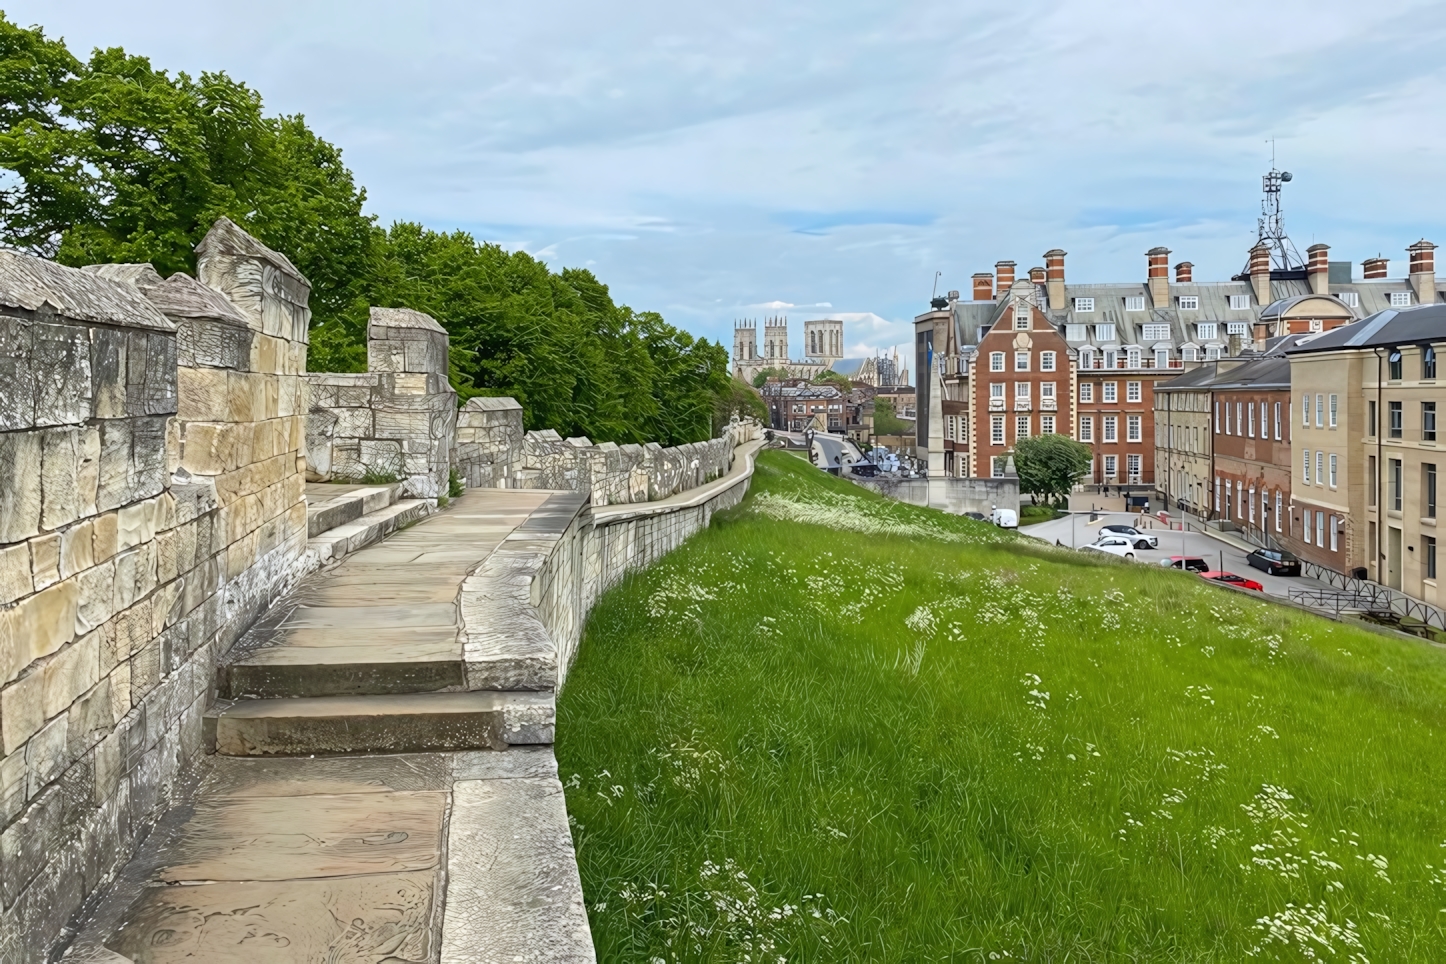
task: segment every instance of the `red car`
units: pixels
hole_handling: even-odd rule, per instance
[[[1240,588],[1264,592],[1264,586],[1258,582],[1229,572],[1217,570],[1210,570],[1199,573],[1201,578],[1225,583]]]

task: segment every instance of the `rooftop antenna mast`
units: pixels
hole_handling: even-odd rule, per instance
[[[1284,230],[1281,203],[1282,184],[1292,181],[1293,176],[1290,172],[1276,170],[1275,143],[1273,138],[1270,142],[1272,147],[1271,170],[1262,178],[1264,195],[1261,206],[1262,213],[1258,221],[1258,243],[1264,243],[1270,248],[1272,269],[1281,271],[1304,270],[1304,263]]]

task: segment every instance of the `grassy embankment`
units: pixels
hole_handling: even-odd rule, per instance
[[[1428,645],[1374,635],[1202,584],[1189,574],[1095,560],[1013,539],[986,525],[886,501],[783,455],[764,455],[748,500],[652,569],[628,579],[597,606],[559,707],[558,749],[595,941],[602,961],[1106,961],[1440,961],[1446,956],[1446,762],[1446,654]]]

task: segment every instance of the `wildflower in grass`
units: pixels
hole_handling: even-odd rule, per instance
[[[922,635],[932,635],[936,624],[936,619],[928,606],[919,606],[905,620],[906,626],[913,631]]]
[[[1348,955],[1341,959],[1350,964],[1369,964],[1357,925],[1347,917],[1342,924],[1332,920],[1331,911],[1323,904],[1306,903],[1300,906],[1287,902],[1285,909],[1271,916],[1259,918],[1255,924],[1255,929],[1264,935],[1261,945],[1250,948],[1247,952],[1252,957],[1271,950],[1271,945],[1282,945],[1308,960],[1318,960],[1327,955],[1334,960],[1339,946]]]
[[[1365,855],[1356,855],[1356,858],[1365,862],[1376,870],[1373,871],[1377,877],[1388,883],[1392,883],[1387,873],[1389,865],[1386,857],[1379,855],[1369,853]]]
[[[1185,691],[1185,695],[1193,699],[1198,699],[1208,705],[1214,705],[1215,701],[1211,694],[1211,687],[1206,684],[1188,686]]]

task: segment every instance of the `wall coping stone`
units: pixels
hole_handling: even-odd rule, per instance
[[[75,321],[174,332],[177,327],[134,286],[76,269],[12,252],[0,251],[0,306],[41,313],[48,307],[57,314]]]
[[[195,249],[201,259],[217,255],[229,255],[255,258],[266,262],[308,288],[310,283],[286,256],[268,247],[241,228],[228,218],[222,216],[215,223]]]
[[[419,329],[446,334],[446,329],[431,316],[421,312],[405,308],[370,307],[369,327],[382,328]]]

